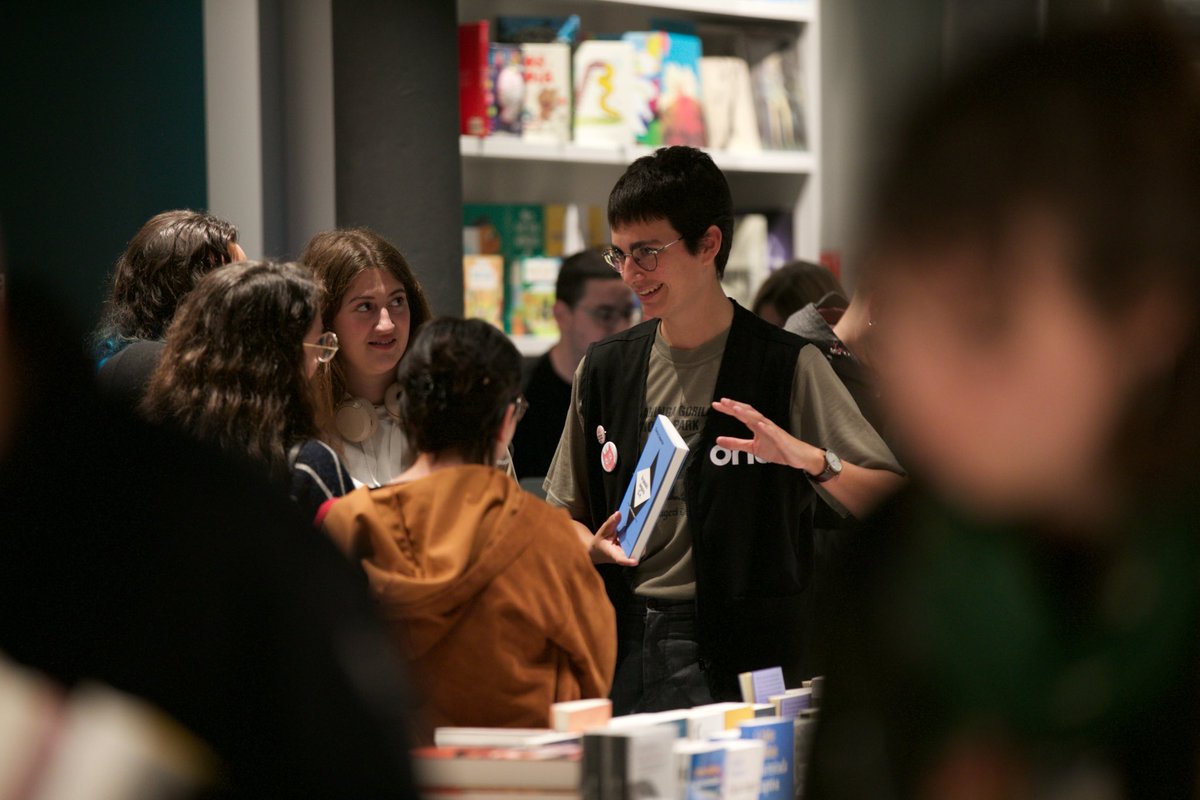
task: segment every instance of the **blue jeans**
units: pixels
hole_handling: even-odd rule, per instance
[[[686,708],[713,702],[705,674],[701,668],[696,632],[695,600],[673,601],[636,597],[618,621],[619,648],[617,668],[611,693],[614,715]]]

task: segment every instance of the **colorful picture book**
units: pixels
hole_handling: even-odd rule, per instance
[[[628,42],[616,41],[588,40],[579,45],[574,56],[575,107],[574,112],[574,141],[579,144],[597,146],[620,146],[634,144],[633,98],[635,74],[633,46]]]
[[[556,283],[562,259],[556,257],[530,256],[515,259],[510,270],[507,317],[509,322],[508,333],[523,336],[556,337],[559,332],[553,311],[556,300]]]
[[[668,418],[659,414],[651,430],[619,507],[621,518],[617,528],[618,542],[627,556],[636,559],[643,553],[666,499],[687,455],[688,449],[686,443]]]
[[[522,131],[522,116],[524,112],[525,96],[524,66],[521,46],[508,44],[492,43],[489,49],[487,89],[489,132],[493,135],[506,135],[519,136]]]
[[[521,45],[524,75],[524,95],[521,119],[522,136],[525,140],[538,143],[557,144],[571,141],[571,62],[570,45],[563,43],[527,43]]]
[[[498,255],[463,255],[464,308],[464,317],[482,319],[504,330],[504,259]]]

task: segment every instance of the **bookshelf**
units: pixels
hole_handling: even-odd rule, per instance
[[[821,147],[820,12],[818,0],[457,0],[459,23],[508,15],[580,15],[583,35],[651,29],[653,19],[671,19],[694,23],[702,41],[742,31],[749,33],[767,31],[795,38],[799,46],[807,151],[730,152],[709,150],[715,162],[727,175],[737,211],[782,210],[792,215],[794,257],[818,261],[821,249]],[[460,136],[463,200],[467,203],[574,203],[603,206],[613,185],[629,162],[652,151],[644,146],[602,147],[571,144],[532,144],[517,138]],[[517,338],[518,347],[526,354],[541,352],[548,342]]]

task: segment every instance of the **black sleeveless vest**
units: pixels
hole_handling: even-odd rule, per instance
[[[802,472],[785,466],[768,464],[715,446],[717,436],[750,437],[744,424],[710,408],[682,472],[695,569],[698,636],[703,667],[716,699],[737,699],[737,673],[770,666],[783,666],[789,685],[797,686],[803,677],[804,591],[811,573],[813,490]],[[648,363],[658,324],[654,319],[591,346],[581,380],[591,530],[595,530],[618,506],[640,454]],[[734,317],[717,376],[714,398],[729,397],[750,404],[785,429],[789,424],[792,382],[803,339],[767,323],[734,303]],[[601,567],[620,624],[624,607],[632,600],[629,568]],[[619,461],[613,473],[604,472],[600,465],[601,446],[595,433],[599,425],[618,449]]]

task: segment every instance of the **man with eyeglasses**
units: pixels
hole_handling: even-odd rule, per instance
[[[569,414],[545,484],[548,502],[567,508],[594,562],[600,565],[618,620],[618,662],[612,693],[615,713],[666,710],[738,698],[738,672],[781,665],[791,687],[808,675],[803,648],[813,541],[813,513],[818,483],[823,497],[845,513],[861,514],[899,484],[902,471],[887,446],[866,421],[821,353],[797,337],[765,322],[726,297],[720,283],[732,241],[733,207],[728,182],[706,153],[690,147],[668,147],[633,162],[611,192],[607,208],[613,243],[604,257],[640,300],[649,321],[592,345],[576,372]],[[614,538],[618,506],[657,414],[667,415],[689,446],[689,454],[639,563],[628,560]],[[767,434],[790,439],[789,466],[752,451]],[[736,397],[741,403],[715,402]]]
[[[608,266],[599,250],[589,248],[564,259],[557,280],[554,316],[560,332],[560,340],[542,357],[528,360],[523,378],[523,393],[530,403],[531,412],[518,428],[513,441],[513,462],[516,473],[521,479],[536,478],[538,483],[546,475],[560,438],[570,402],[572,378],[589,345],[605,337],[625,330],[638,320],[639,310],[632,292],[620,279],[620,275]]]

